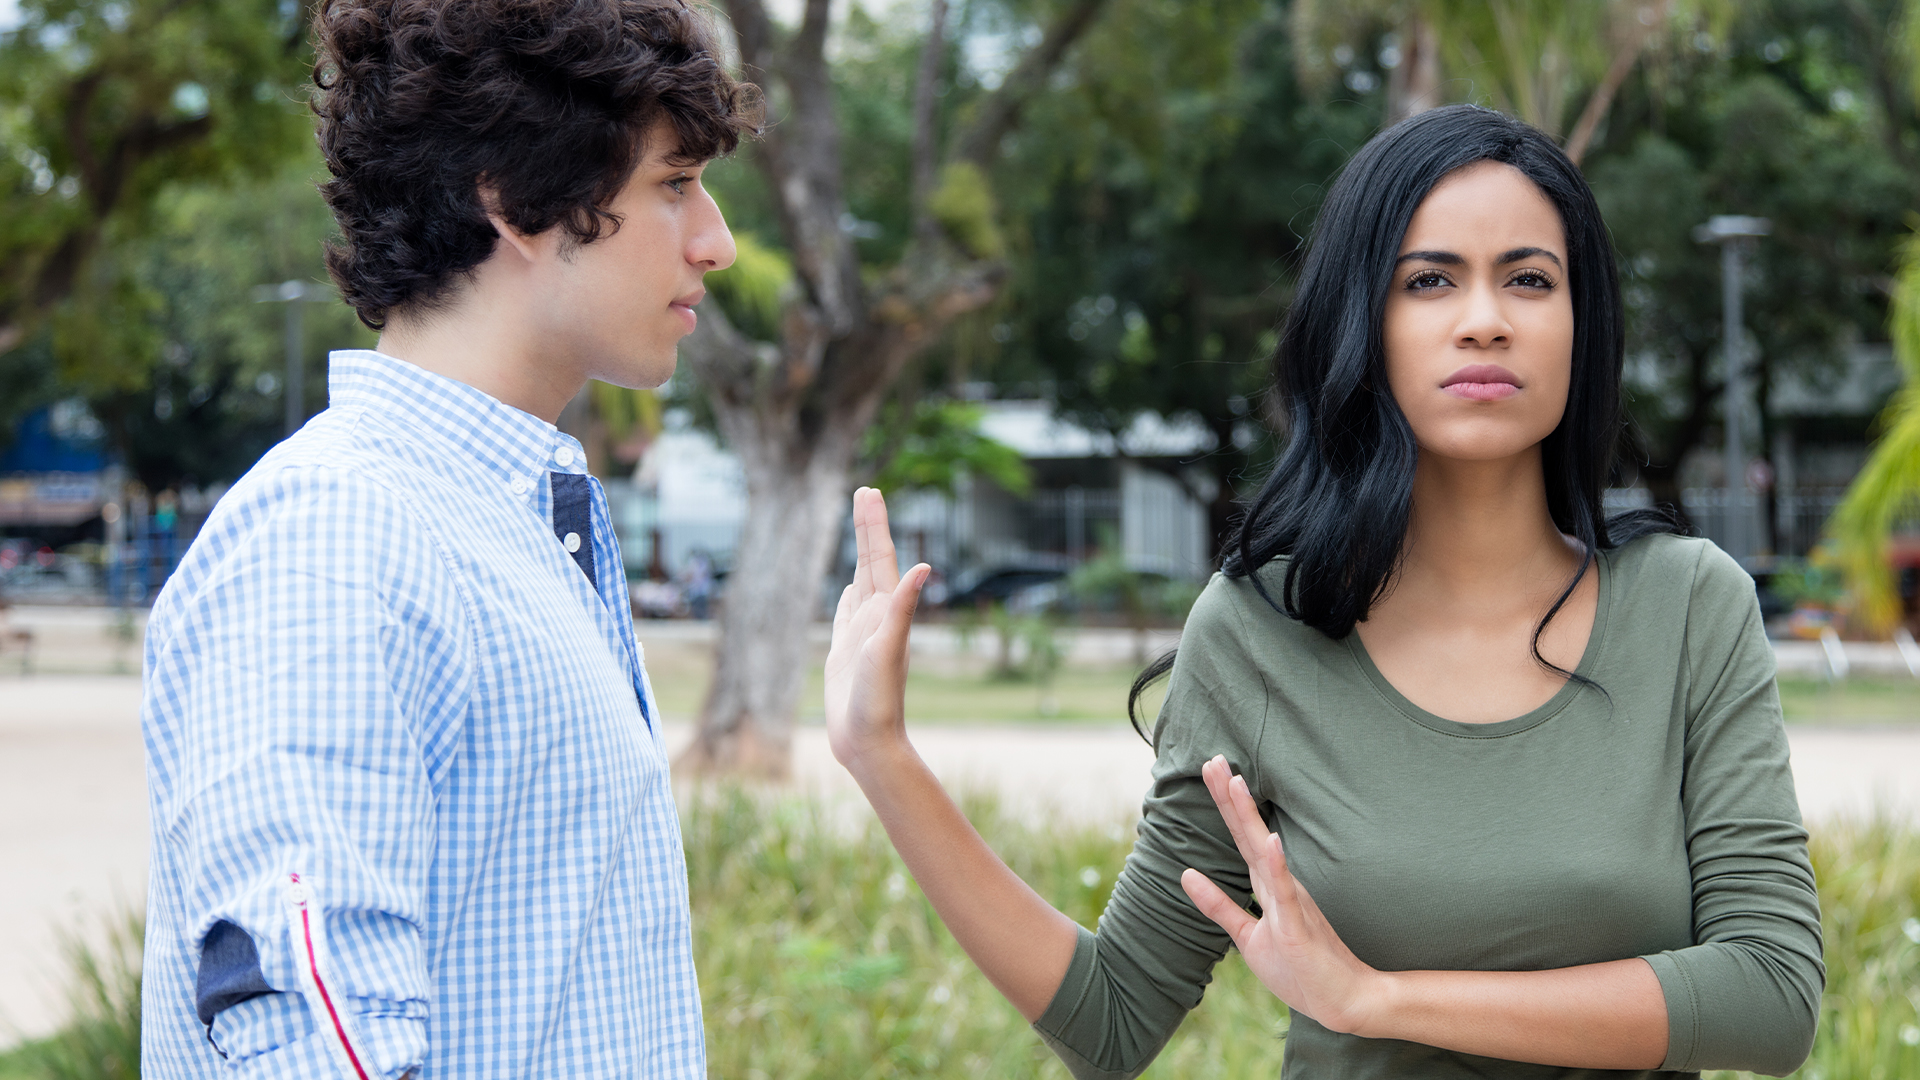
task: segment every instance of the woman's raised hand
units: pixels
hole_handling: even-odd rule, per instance
[[[879,491],[864,486],[855,492],[853,512],[858,558],[854,582],[844,590],[836,611],[830,648],[825,667],[825,711],[831,750],[842,765],[852,767],[857,758],[905,740],[904,693],[908,662],[908,634],[919,595],[930,570],[924,563],[913,566],[903,578],[898,572],[895,548],[889,531],[884,501]]]
[[[1379,973],[1355,957],[1334,931],[1303,886],[1289,873],[1279,837],[1267,829],[1242,777],[1233,775],[1225,758],[1216,756],[1202,767],[1202,776],[1250,870],[1251,886],[1262,913],[1258,920],[1240,907],[1206,876],[1190,867],[1182,875],[1182,886],[1198,908],[1229,934],[1255,976],[1294,1011],[1305,1014],[1332,1031],[1363,1034],[1383,986]]]

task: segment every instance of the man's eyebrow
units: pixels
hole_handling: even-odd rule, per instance
[[[1451,252],[1441,251],[1413,251],[1400,255],[1396,261],[1396,265],[1409,261],[1422,261],[1436,263],[1444,265],[1464,265],[1466,260],[1459,255]]]
[[[1522,247],[1507,251],[1498,258],[1495,265],[1504,265],[1534,257],[1544,257],[1553,262],[1555,266],[1563,268],[1561,261],[1553,252],[1537,247]]]

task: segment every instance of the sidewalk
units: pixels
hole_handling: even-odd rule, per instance
[[[138,727],[139,681],[133,676],[0,675],[0,865],[8,868],[0,878],[0,1045],[50,1030],[64,1014],[58,931],[96,928],[103,915],[144,906],[148,840],[143,751]],[[915,741],[938,775],[952,787],[994,793],[1011,812],[1078,822],[1119,822],[1136,813],[1153,754],[1118,717],[1113,722],[1047,726],[933,726],[916,729]],[[1798,726],[1788,729],[1803,812],[1813,824],[1867,816],[1877,811],[1920,825],[1920,726],[1846,729]],[[795,788],[857,803],[857,789],[830,756],[823,728],[804,727],[795,734]],[[684,746],[691,731],[685,724],[667,725],[669,746]]]

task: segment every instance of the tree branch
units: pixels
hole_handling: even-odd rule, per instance
[[[1615,96],[1643,52],[1655,29],[1667,21],[1670,0],[1657,0],[1652,4],[1638,7],[1633,16],[1624,41],[1618,47],[1602,80],[1585,105],[1565,146],[1565,152],[1575,166],[1579,165],[1601,121],[1609,110]]]
[[[794,51],[809,60],[823,63],[825,46],[830,26],[830,11],[833,0],[807,0],[801,27],[791,46]]]
[[[1026,54],[993,94],[983,103],[974,124],[961,141],[958,157],[984,168],[996,158],[1002,138],[1017,125],[1020,112],[1028,100],[1043,89],[1070,46],[1080,38],[1107,4],[1107,0],[1077,0],[1048,30],[1039,44]]]
[[[768,77],[774,47],[772,25],[761,0],[727,0],[727,10],[740,51],[744,78],[763,85]]]
[[[914,135],[911,153],[912,171],[912,213],[916,238],[924,243],[935,239],[936,225],[928,208],[935,182],[935,159],[937,151],[935,101],[937,83],[945,52],[944,32],[947,13],[947,0],[932,0],[929,29],[921,54],[914,99]]]

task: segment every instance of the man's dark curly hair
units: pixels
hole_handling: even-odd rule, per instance
[[[318,140],[333,179],[320,186],[344,236],[327,250],[327,265],[343,296],[370,328],[381,329],[392,311],[434,309],[460,277],[489,257],[498,238],[479,195],[482,182],[497,198],[497,211],[513,228],[532,236],[559,225],[574,242],[589,243],[621,225],[608,208],[642,157],[645,134],[664,121],[678,138],[672,163],[689,165],[728,153],[759,124],[758,93],[725,72],[706,22],[681,0],[323,0],[315,15]]]

